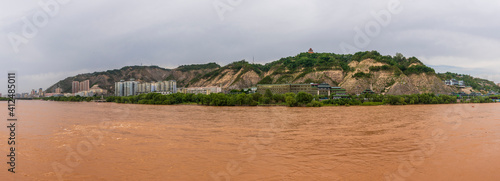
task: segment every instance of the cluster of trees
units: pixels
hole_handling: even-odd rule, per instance
[[[204,64],[198,64],[186,65],[182,65],[177,68],[177,70],[184,72],[190,71],[193,70],[209,69],[213,69],[220,68],[220,65],[216,64],[218,63],[210,62],[212,63]]]
[[[341,69],[345,71],[349,71],[352,69],[348,65],[351,59],[352,55],[345,55],[330,53],[301,53],[294,57],[290,57],[282,58],[279,60],[265,65],[269,69],[276,65],[281,65],[275,72],[280,73],[285,73],[285,67],[289,71],[295,72],[295,70],[299,70],[303,68],[307,70],[311,70],[313,69],[321,71],[322,70],[330,70],[336,68]]]
[[[272,84],[273,82],[273,78],[271,76],[267,76],[265,77],[261,80],[257,83],[259,84]]]
[[[76,102],[85,102],[83,101],[89,102],[94,100],[98,100],[101,98],[96,96],[92,97],[84,97],[77,95],[78,96],[64,97],[65,96],[59,97],[45,97],[41,99],[46,100],[59,101]]]
[[[422,94],[402,95],[392,95],[370,94],[366,94],[358,96],[352,96],[348,99],[342,99],[328,100],[321,102],[325,104],[338,105],[401,105],[424,104],[450,104],[457,103],[457,97],[448,95],[437,95],[429,93]],[[488,97],[473,97],[468,100],[464,99],[460,102],[469,103],[489,103],[494,102]]]
[[[274,67],[273,75],[284,74],[295,74],[299,70],[305,73],[310,73],[310,72],[336,69],[340,69],[346,72],[352,71],[348,64],[354,61],[361,61],[367,59],[373,59],[378,62],[386,63],[388,65],[370,67],[370,71],[393,70],[398,76],[404,74],[409,75],[414,74],[427,73],[431,74],[436,72],[432,68],[425,66],[421,61],[414,57],[407,58],[398,52],[395,56],[386,55],[388,56],[382,56],[378,51],[366,51],[364,52],[358,52],[354,54],[315,53],[301,53],[294,57],[287,57],[271,63],[266,64],[262,68],[262,70],[268,70]],[[357,78],[366,78],[367,76],[358,73]],[[267,83],[272,81],[266,78]]]
[[[144,94],[133,96],[123,97],[119,97],[111,96],[106,98],[107,102],[125,103],[138,104],[149,104],[164,105],[187,104],[191,104],[191,103],[210,106],[257,106],[260,100],[264,101],[261,94],[231,94],[213,93],[209,95],[203,94],[186,94],[180,93],[164,95],[157,93],[150,93],[148,94]]]
[[[292,93],[280,94],[273,94],[267,89],[264,95],[259,93],[251,94],[242,93],[240,94],[224,94],[220,93],[207,95],[203,94],[184,94],[180,93],[174,94],[164,95],[156,93],[152,93],[126,97],[109,97],[105,99],[109,102],[125,103],[144,104],[154,104],[169,105],[190,103],[211,106],[241,106],[274,105],[286,105],[292,107],[304,106],[309,107],[320,107],[326,105],[333,105],[337,106],[348,105],[400,105],[423,104],[451,104],[457,102],[457,97],[448,95],[438,95],[427,93],[423,94],[401,95],[391,95],[367,94],[356,96],[352,94],[349,98],[341,99],[331,99],[320,102],[318,101],[320,96],[314,96],[308,93],[300,92],[297,94]],[[487,97],[474,97],[467,101],[462,99],[462,102],[473,103],[489,103],[493,101]]]
[[[415,65],[413,66],[412,66],[406,69],[404,72],[405,75],[417,74],[426,73],[431,73],[431,74],[435,73],[435,70],[431,68],[424,65]]]
[[[142,94],[134,96],[122,97],[111,96],[106,98],[107,102],[139,104],[173,105],[180,104],[196,104],[210,106],[246,106],[269,105],[285,105],[291,107],[320,107],[326,105],[336,106],[353,105],[400,105],[423,104],[451,104],[457,102],[457,97],[446,95],[437,95],[428,93],[424,94],[397,95],[366,94],[357,96],[353,95],[343,99],[331,99],[320,102],[319,98],[324,96],[314,96],[306,92],[279,94],[272,94],[271,90],[266,90],[264,95],[259,93],[249,94],[244,93],[236,94],[231,94],[213,93],[208,95],[204,94],[186,94],[180,93],[164,95],[157,93]],[[43,98],[44,100],[81,102],[82,101],[90,101],[100,98],[96,97],[85,97],[75,96],[73,97],[51,97]],[[460,101],[466,103],[489,103],[493,101],[488,97],[474,97],[469,99]]]
[[[383,71],[392,70],[392,67],[388,65],[385,65],[381,66],[372,66],[368,69],[371,71]]]
[[[371,78],[373,75],[369,73],[359,72],[357,73],[355,73],[352,77],[357,79],[360,78]]]
[[[292,93],[280,94],[272,94],[269,90],[263,95],[259,93],[249,94],[244,93],[238,94],[231,94],[213,93],[208,95],[202,94],[186,94],[180,93],[164,95],[157,93],[142,94],[134,96],[122,97],[111,96],[106,98],[107,103],[108,102],[140,104],[174,105],[179,104],[196,104],[210,106],[251,106],[275,104],[276,105],[287,105],[292,107],[299,106],[313,106],[317,107],[321,106],[321,102],[312,99],[316,98],[310,94],[303,92],[296,94]]]
[[[386,63],[391,67],[396,67],[400,70],[394,70],[398,73],[402,72],[407,75],[423,73],[429,73],[427,74],[435,73],[435,70],[431,68],[426,66],[419,60],[415,57],[405,58],[401,53],[397,53],[396,56],[382,56],[379,52],[375,51],[367,51],[365,52],[361,52],[355,53],[352,57],[352,61],[361,61],[369,58],[374,60],[378,62]],[[413,64],[418,64],[413,66],[409,66]]]

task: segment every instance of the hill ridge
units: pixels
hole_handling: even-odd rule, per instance
[[[391,94],[395,95],[417,93],[438,93],[442,94],[460,91],[453,87],[446,86],[443,81],[444,76],[438,74],[415,57],[406,58],[400,52],[394,56],[387,55],[383,56],[378,51],[366,51],[352,54],[318,53],[301,53],[264,64],[253,64],[244,60],[236,61],[224,66],[215,63],[183,65],[173,69],[168,69],[157,66],[126,66],[120,69],[116,69],[100,72],[81,74],[69,77],[58,82],[47,89],[48,92],[54,91],[56,87],[61,87],[64,92],[71,92],[71,81],[90,80],[91,85],[99,84],[103,88],[114,93],[114,82],[134,78],[140,81],[147,81],[176,80],[179,87],[221,86],[226,89],[239,89],[251,87],[257,84],[302,83],[328,83],[334,86],[341,86],[345,88],[352,94],[357,94],[369,88],[378,93]],[[500,90],[498,86],[488,86],[489,89]]]

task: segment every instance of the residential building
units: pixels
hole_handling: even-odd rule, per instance
[[[57,94],[61,94],[62,93],[62,89],[59,87],[55,89],[55,93]]]
[[[77,81],[73,81],[72,84],[72,93],[76,95],[76,93],[80,92],[81,91],[89,91],[90,81],[88,80],[84,80],[86,81],[80,81],[82,82]],[[62,90],[61,91],[62,93]]]
[[[123,96],[124,92],[124,80],[120,80],[120,82],[115,82],[115,96]]]
[[[176,82],[175,80],[168,80],[170,81],[153,82],[149,82],[139,83],[138,86],[138,90],[137,94],[149,93],[154,92],[165,94],[168,94],[177,93],[177,89]]]
[[[85,80],[85,81],[80,82],[79,89],[79,91],[89,91],[90,87],[89,89],[90,85],[90,81],[89,80]]]
[[[76,81],[73,81],[72,84],[72,93],[74,94],[80,91],[79,85],[80,87],[80,82]]]
[[[38,96],[42,97],[45,95],[43,94],[43,90],[41,87],[40,89],[39,87]]]
[[[121,80],[120,82],[116,82],[115,85],[115,96],[129,96],[136,95],[138,92],[138,83],[135,79],[131,79],[128,81]]]
[[[463,80],[449,79],[451,80],[446,80],[444,81],[446,85],[450,86],[454,86],[461,87],[461,88],[465,87],[465,84]]]

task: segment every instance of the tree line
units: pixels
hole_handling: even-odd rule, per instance
[[[266,90],[265,94],[256,93],[252,94],[240,93],[242,94],[233,94],[213,93],[208,95],[204,94],[190,94],[178,93],[165,95],[158,93],[151,93],[124,97],[110,96],[105,99],[109,102],[135,104],[174,105],[183,104],[195,104],[209,106],[247,106],[270,105],[280,105],[292,107],[310,107],[333,106],[366,105],[401,105],[424,104],[452,104],[457,103],[457,97],[448,95],[437,95],[429,93],[406,95],[386,95],[376,94],[350,95],[349,98],[337,99],[331,99],[319,101],[322,96],[314,96],[306,92],[279,94],[273,94],[270,90]],[[76,96],[74,97],[53,97],[43,98],[44,100],[65,101],[79,102],[84,101],[91,101],[99,98],[95,97],[84,97]],[[473,97],[469,99],[462,99],[461,103],[489,103],[494,102],[488,97]]]

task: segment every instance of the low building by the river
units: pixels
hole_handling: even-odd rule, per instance
[[[177,90],[181,93],[190,94],[188,93],[195,94],[208,94],[206,95],[213,93],[220,93],[222,92],[222,88],[221,87],[213,86],[211,87],[199,87],[181,88]]]
[[[338,99],[349,98],[349,95],[347,93],[346,89],[345,89],[341,87],[332,87],[331,90],[332,95],[332,99]]]
[[[257,84],[257,92],[261,94],[265,94],[266,90],[270,90],[272,94],[276,94],[295,93],[296,94],[300,92],[305,92],[314,95],[322,96],[327,99],[333,97],[334,99],[347,98],[349,97],[346,90],[340,87],[332,87],[328,84],[324,83],[320,84],[316,84],[312,83],[313,84]]]
[[[296,94],[300,92],[305,92],[314,95],[318,95],[318,88],[313,86],[310,84],[258,84],[257,87],[257,92],[261,94],[265,94],[266,90],[270,90],[273,94],[277,94],[294,93]]]

